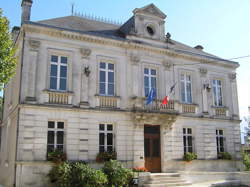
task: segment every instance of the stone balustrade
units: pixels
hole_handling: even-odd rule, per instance
[[[114,96],[104,96],[96,95],[96,106],[102,108],[120,108],[120,97]]]
[[[184,113],[191,113],[196,114],[197,112],[197,105],[193,104],[181,104],[181,112]]]
[[[54,91],[46,90],[45,93],[45,103],[54,104],[63,104],[65,105],[72,104],[72,92],[64,92]]]
[[[228,114],[228,109],[225,107],[213,107],[213,110],[214,116],[221,117],[226,117],[230,114]]]

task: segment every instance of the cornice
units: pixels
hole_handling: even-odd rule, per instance
[[[204,57],[200,57],[189,54],[186,54],[173,51],[170,49],[164,49],[159,47],[151,46],[143,44],[134,43],[130,41],[126,40],[122,41],[109,38],[106,38],[99,36],[88,35],[88,34],[69,31],[60,30],[55,28],[51,28],[43,26],[37,25],[25,24],[24,23],[23,28],[27,33],[34,33],[48,35],[52,37],[56,37],[61,38],[73,40],[89,42],[90,43],[95,43],[101,45],[109,45],[123,48],[133,50],[140,50],[153,53],[162,55],[166,55],[170,57],[182,59],[187,60],[194,62],[194,61],[199,63],[208,64],[231,68],[236,68],[240,65],[236,64],[232,64],[228,63],[218,60],[209,59]]]

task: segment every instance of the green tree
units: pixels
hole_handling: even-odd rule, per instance
[[[15,54],[15,50],[13,42],[10,31],[9,30],[9,23],[8,19],[4,16],[2,14],[2,9],[0,9],[0,90],[2,90],[4,84],[6,84],[14,73],[15,73],[16,61]]]

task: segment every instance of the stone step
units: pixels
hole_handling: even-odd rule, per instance
[[[149,180],[148,179],[147,184],[158,184],[173,183],[177,183],[181,182],[185,183],[186,181],[187,180],[179,179],[178,180],[169,178],[170,179],[166,179],[154,180]]]
[[[192,184],[188,182],[179,182],[177,183],[171,183],[157,184],[149,184],[147,183],[142,186],[145,187],[171,187],[178,186],[179,187],[184,186],[188,186]]]

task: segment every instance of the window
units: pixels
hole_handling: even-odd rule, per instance
[[[224,152],[225,152],[224,145],[224,139],[223,130],[218,130],[217,128],[216,133],[216,137],[217,149],[217,153]]]
[[[55,150],[59,150],[63,152],[64,148],[64,122],[60,122],[50,121],[48,123],[48,127],[47,144],[47,152],[50,152]]]
[[[59,56],[53,55],[51,56],[50,69],[50,89],[54,90],[58,90],[65,91],[67,88],[67,68],[68,58],[63,56]]]
[[[114,126],[111,124],[100,124],[99,127],[99,152],[106,152],[104,151],[110,152],[114,150],[114,128],[113,130]]]
[[[214,105],[217,106],[222,106],[222,85],[221,80],[213,80],[213,89]]]
[[[101,95],[114,96],[114,85],[115,87],[114,80],[114,64],[110,63],[101,62],[99,68],[100,68],[99,83],[99,94]]]
[[[145,96],[147,97],[152,87],[153,88],[155,89],[155,91],[157,90],[156,87],[156,71],[155,69],[145,68],[144,69],[144,88]]]
[[[192,129],[190,128],[183,128],[183,139],[184,149],[184,153],[190,152],[191,154],[194,150],[193,149],[193,142]]]
[[[181,74],[181,98],[182,102],[187,103],[192,103],[192,99],[191,84],[191,75],[185,74]]]

